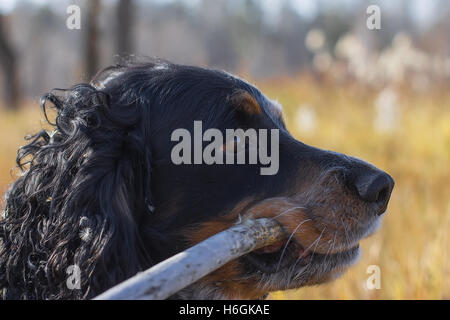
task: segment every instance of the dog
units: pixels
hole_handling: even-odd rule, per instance
[[[232,261],[171,297],[175,299],[262,299],[270,292],[323,283],[336,278],[358,259],[360,252],[359,241],[377,230],[395,184],[391,176],[368,163],[350,156],[309,146],[292,137],[284,124],[281,105],[265,96],[254,85],[223,71],[175,64],[162,60],[123,63],[103,70],[89,83],[79,84],[67,90],[53,90],[41,99],[44,115],[54,131],[43,130],[28,138],[28,144],[18,150],[17,164],[23,173],[12,185],[5,196],[5,205],[0,223],[0,291],[2,299],[90,299],[132,276],[245,219],[274,218],[287,234],[285,240],[257,250]],[[233,164],[174,164],[171,155],[177,143],[171,134],[180,127],[192,133],[195,121],[201,121],[203,129],[214,128],[224,133],[226,129],[276,130],[278,134],[277,146],[269,145],[269,151],[279,150],[279,165],[275,174],[261,175],[261,165],[253,163]],[[223,154],[235,154],[238,145],[246,147],[246,138],[223,141]],[[49,107],[57,110],[54,122],[47,116]],[[70,287],[68,277],[79,275],[79,282]]]

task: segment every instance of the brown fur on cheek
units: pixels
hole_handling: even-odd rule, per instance
[[[190,245],[192,246],[220,232],[229,228],[233,225],[240,219],[275,218],[285,228],[287,237],[295,230],[295,237],[301,234],[301,243],[305,248],[316,240],[320,235],[309,220],[304,212],[294,203],[286,198],[272,198],[257,203],[249,208],[252,199],[246,199],[237,204],[233,210],[228,214],[192,227],[185,231],[185,236]],[[257,276],[244,278],[244,273],[238,259],[226,264],[217,270],[201,279],[197,282],[201,286],[213,286],[220,289],[223,296],[229,299],[257,299],[268,293],[257,288],[258,280]],[[298,223],[307,220],[301,227],[297,228]]]
[[[263,201],[254,206],[246,213],[245,218],[255,219],[264,217],[268,218],[272,218],[278,221],[286,231],[287,236],[292,236],[306,249],[320,253],[334,252],[330,249],[329,241],[330,243],[329,233],[324,226],[319,229],[315,226],[311,218],[305,213],[304,208],[287,198],[271,198]]]
[[[338,252],[338,250],[332,246],[336,229],[332,230],[330,225],[316,226],[317,221],[313,222],[305,212],[304,208],[299,206],[298,202],[288,198],[283,197],[266,199],[249,207],[252,199],[247,199],[241,202],[228,214],[213,220],[202,223],[185,231],[186,237],[190,245],[194,245],[220,232],[229,228],[233,225],[240,219],[272,218],[279,222],[286,231],[286,239],[291,235],[306,249],[322,254]],[[245,276],[244,271],[238,260],[233,260],[209,275],[199,280],[199,284],[207,286],[208,285],[220,288],[224,296],[231,299],[235,298],[244,299],[256,299],[261,297],[266,293],[257,288],[258,280],[257,275],[251,277]]]
[[[198,283],[201,286],[213,286],[221,289],[222,295],[228,299],[258,299],[267,293],[257,289],[256,279],[249,278],[247,279],[241,279],[243,276],[243,272],[237,259],[226,264],[217,270],[199,280]],[[186,231],[186,238],[190,245],[194,245],[220,232],[229,228],[236,223],[239,218],[240,213],[246,208],[252,199],[246,199],[238,203],[230,213],[215,220],[205,222],[193,227]]]
[[[233,225],[240,219],[275,218],[286,230],[286,238],[295,230],[294,236],[300,238],[299,242],[306,248],[320,237],[320,233],[315,229],[312,223],[300,207],[287,198],[272,198],[257,203],[249,207],[251,203],[252,199],[246,199],[240,202],[230,213],[216,219],[205,222],[185,230],[185,236],[190,245],[194,245],[220,232],[229,228]],[[245,276],[241,265],[237,259],[226,264],[222,267],[198,281],[201,286],[213,286],[221,289],[221,293],[229,299],[258,299],[268,292],[258,289],[258,279],[257,275],[251,277]],[[304,222],[301,227],[296,228],[303,220]]]

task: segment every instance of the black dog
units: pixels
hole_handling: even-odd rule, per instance
[[[394,183],[389,175],[362,161],[345,155],[313,148],[294,139],[284,126],[280,107],[247,82],[221,71],[172,64],[164,61],[154,61],[146,64],[135,63],[108,68],[95,77],[91,84],[79,84],[68,90],[53,91],[42,98],[44,113],[49,102],[56,108],[57,114],[53,132],[42,131],[30,138],[30,142],[19,150],[17,162],[24,173],[12,186],[6,196],[6,205],[0,224],[0,291],[2,299],[72,299],[91,298],[122,281],[234,224],[240,219],[263,217],[275,218],[286,231],[286,241],[256,251],[230,263],[182,291],[173,298],[262,298],[267,292],[326,282],[341,274],[359,255],[359,240],[373,232],[386,209]],[[221,165],[217,164],[174,164],[170,156],[175,143],[170,136],[178,127],[192,131],[195,120],[202,121],[203,128],[279,129],[279,170],[274,175],[260,175],[260,165],[252,164]],[[71,266],[76,266],[80,273],[81,286],[76,289],[67,285]]]

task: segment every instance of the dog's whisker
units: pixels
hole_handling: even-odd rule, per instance
[[[333,251],[331,250],[334,250],[335,245],[336,241],[337,231],[335,231],[334,235],[334,239],[332,245],[328,247],[327,251],[324,258],[324,263],[326,266],[328,255],[329,257],[329,253]]]
[[[288,209],[287,209],[273,217],[269,218],[272,220],[273,220],[280,217],[280,216],[284,215],[288,213],[292,213],[293,211],[297,209],[301,209],[306,210],[306,208],[301,206],[294,206],[296,207],[292,207]]]
[[[284,246],[283,250],[279,259],[278,265],[277,266],[276,271],[278,271],[281,264],[282,258],[283,258],[287,247],[292,239],[292,238],[297,231],[300,226],[301,226],[308,221],[311,221],[311,219],[306,219],[297,225],[295,229],[293,230],[288,239],[285,245]]]
[[[325,231],[326,227],[325,226],[322,230],[321,234],[315,239],[307,249],[305,249],[303,254],[298,258],[294,264],[294,268],[301,259],[307,251],[315,244],[315,247],[311,255],[311,257],[306,267],[304,268],[306,269],[309,267],[312,261],[316,250],[324,231]]]

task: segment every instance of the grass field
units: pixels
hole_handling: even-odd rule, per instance
[[[278,79],[259,83],[259,87],[270,97],[277,99],[283,104],[286,122],[293,135],[304,142],[322,148],[346,153],[364,159],[389,172],[397,181],[383,225],[378,233],[362,242],[363,256],[360,262],[341,278],[330,284],[293,291],[272,293],[271,298],[278,299],[450,299],[450,254],[449,250],[450,208],[450,90],[436,89],[421,92],[400,88],[387,91],[380,97],[379,91],[360,87],[354,84],[330,85],[317,82],[305,75],[294,79]],[[18,146],[22,144],[24,134],[33,132],[40,128],[42,116],[37,103],[31,103],[18,113],[0,112],[0,192],[4,192],[13,179],[10,174]],[[365,285],[369,275],[366,271],[369,265],[378,265],[381,271],[381,289],[368,290]],[[374,107],[381,98],[380,108]]]

